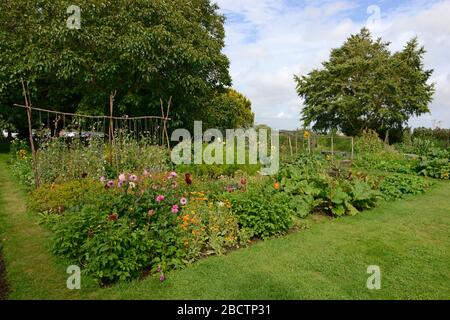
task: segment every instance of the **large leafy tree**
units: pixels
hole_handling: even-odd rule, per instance
[[[229,73],[229,61],[222,51],[224,44],[224,17],[216,12],[218,7],[207,0],[78,0],[75,4],[81,8],[81,29],[69,29],[66,22],[71,14],[66,11],[74,2],[70,0],[1,0],[0,6],[0,111],[12,122],[24,124],[22,116],[11,112],[10,105],[21,101],[21,78],[29,83],[33,105],[69,112],[78,111],[94,114],[107,114],[109,94],[117,89],[115,113],[133,115],[160,115],[160,98],[167,102],[173,96],[173,105],[170,116],[175,119],[171,125],[178,126],[191,122],[207,102],[214,96],[215,92],[231,85]]]
[[[383,41],[379,38],[374,41],[368,29],[363,28],[359,34],[353,35],[339,48],[333,49],[329,61],[323,62],[323,68],[314,70],[305,76],[295,76],[299,96],[303,98],[305,107],[302,112],[302,119],[307,127],[312,125],[315,130],[322,131],[337,129],[349,135],[358,135],[365,129],[372,129],[376,131],[383,137],[397,137],[412,116],[417,116],[429,112],[429,107],[434,91],[434,85],[428,83],[433,71],[424,69],[423,58],[425,51],[414,37],[402,50],[393,54],[389,50],[389,43]]]

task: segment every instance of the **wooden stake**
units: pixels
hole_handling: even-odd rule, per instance
[[[351,140],[351,159],[353,162],[354,158],[354,137],[352,137]]]
[[[162,115],[163,119],[163,139],[165,138],[166,140],[168,149],[170,149],[170,140],[168,134],[167,126],[167,122],[169,114],[172,101],[172,95],[169,100],[167,110],[167,114],[165,114],[164,109],[162,98],[160,98],[160,102]]]
[[[311,156],[311,137],[309,134],[308,139],[308,151]]]
[[[34,174],[35,182],[35,186],[37,189],[40,185],[39,176],[37,166],[37,159],[36,150],[34,144],[33,136],[32,131],[32,121],[31,104],[24,81],[22,80],[23,95],[24,97],[27,114],[28,125],[29,131],[29,137],[30,145],[32,153],[32,167]]]
[[[293,152],[292,144],[291,142],[291,138],[289,134],[288,138],[290,150],[291,156],[292,159],[294,157]]]
[[[114,125],[113,120],[114,122],[113,115],[113,109],[114,101],[117,91],[113,91],[110,96],[109,107],[110,114],[109,121],[109,160],[111,167],[113,163],[112,149],[113,145]]]
[[[332,131],[331,133],[331,148],[332,156],[334,159],[334,136]]]

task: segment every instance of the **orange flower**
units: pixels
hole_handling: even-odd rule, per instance
[[[279,182],[275,182],[274,184],[274,188],[275,190],[279,190],[280,188],[281,187]]]

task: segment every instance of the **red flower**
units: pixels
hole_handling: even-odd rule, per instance
[[[108,216],[108,220],[111,221],[117,221],[119,217],[117,213],[112,213],[112,214]]]
[[[190,173],[186,173],[185,176],[185,181],[187,185],[192,185],[192,175]]]

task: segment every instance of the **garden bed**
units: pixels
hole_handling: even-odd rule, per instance
[[[244,167],[198,166],[206,170],[195,171],[195,167],[180,168],[171,164],[164,150],[128,140],[112,154],[122,155],[121,167],[108,166],[107,151],[101,141],[88,145],[66,145],[57,139],[51,141],[39,151],[40,167],[46,168],[40,176],[41,185],[35,190],[28,151],[22,142],[13,143],[12,170],[17,181],[29,187],[28,209],[49,234],[49,248],[58,261],[66,261],[81,267],[83,274],[95,280],[97,288],[112,287],[119,282],[125,283],[135,280],[151,279],[163,283],[182,269],[202,263],[205,257],[223,256],[228,253],[241,254],[241,249],[252,245],[252,250],[279,236],[290,236],[294,230],[308,229],[317,213],[332,218],[355,215],[375,208],[385,201],[389,202],[423,193],[433,185],[431,179],[418,176],[411,171],[404,169],[393,172],[381,171],[378,175],[366,170],[381,157],[391,160],[390,168],[396,169],[403,164],[397,152],[386,150],[379,140],[375,141],[380,151],[367,153],[367,159],[358,159],[361,166],[356,168],[332,157],[318,154],[304,154],[282,162],[278,173],[271,177],[261,177]],[[150,149],[160,150],[158,160],[136,156]],[[55,154],[61,155],[58,168],[51,165]],[[357,145],[369,145],[358,141]]]

